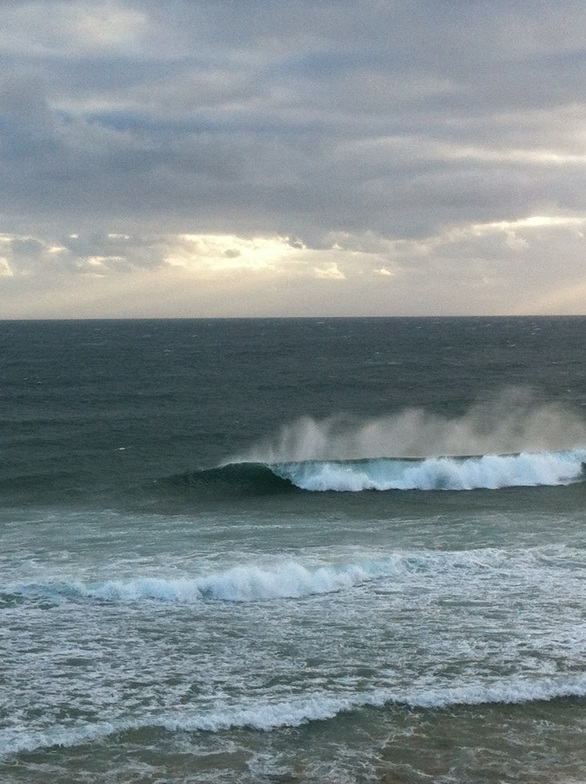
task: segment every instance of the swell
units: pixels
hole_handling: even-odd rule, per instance
[[[494,489],[513,487],[561,486],[581,481],[584,477],[586,447],[573,450],[417,458],[390,457],[338,460],[309,460],[268,463],[258,462],[230,462],[214,467],[164,477],[131,490],[140,498],[151,495],[153,488],[157,496],[200,498],[206,502],[233,498],[283,495],[302,492],[420,491]],[[0,477],[0,494],[4,499],[17,498],[31,503],[39,496],[48,502],[85,498],[96,481],[96,477],[74,472],[61,471],[25,475]],[[117,483],[114,487],[126,494],[130,488]]]

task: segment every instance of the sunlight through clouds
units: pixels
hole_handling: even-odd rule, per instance
[[[12,285],[12,306],[18,309],[25,281],[35,279],[48,290],[44,301],[37,298],[35,307],[47,307],[38,314],[53,318],[69,297],[77,303],[77,316],[109,299],[113,314],[120,318],[131,297],[141,292],[137,316],[164,312],[169,302],[175,302],[177,315],[236,313],[233,306],[255,315],[269,315],[276,309],[284,315],[315,314],[343,315],[350,306],[359,315],[374,315],[386,309],[393,313],[484,314],[546,312],[555,312],[557,307],[579,313],[586,284],[584,273],[584,216],[535,215],[513,220],[441,227],[437,233],[417,239],[394,239],[372,233],[333,232],[322,248],[312,248],[289,236],[241,236],[237,234],[204,234],[132,235],[113,231],[95,236],[78,231],[59,239],[5,234],[0,237],[2,255],[0,271],[5,286]],[[552,244],[563,254],[564,264],[560,267],[549,263]]]
[[[0,277],[13,277],[14,274],[7,260],[0,256]]]
[[[442,315],[580,311],[586,277],[583,242],[586,219],[586,130],[583,86],[586,7],[564,0],[539,15],[528,0],[484,8],[459,0],[440,8],[420,1],[350,4],[337,0],[308,14],[304,0],[264,5],[120,0],[7,0],[1,4],[0,46],[7,57],[0,78],[0,316],[195,315],[199,313],[265,315]]]
[[[258,237],[249,239],[231,235],[204,235],[187,234],[178,236],[164,260],[166,264],[172,267],[181,267],[195,273],[219,274],[236,270],[260,271],[265,270],[275,270],[279,263],[292,258],[297,251],[289,245],[287,238],[276,237],[272,238]]]

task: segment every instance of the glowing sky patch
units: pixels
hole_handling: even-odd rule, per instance
[[[221,273],[237,270],[258,271],[277,268],[278,263],[294,256],[296,252],[288,243],[287,238],[256,237],[249,239],[231,235],[199,235],[187,234],[176,237],[176,245],[163,260],[170,266],[180,267],[195,272]]]

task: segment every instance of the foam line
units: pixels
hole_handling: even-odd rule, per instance
[[[490,683],[476,683],[437,689],[416,689],[406,691],[387,689],[351,694],[325,694],[295,698],[288,701],[271,704],[265,702],[238,706],[218,706],[206,713],[191,715],[182,712],[155,717],[151,715],[132,720],[119,719],[94,725],[82,725],[75,727],[59,727],[44,731],[28,731],[22,727],[0,731],[0,758],[51,747],[71,747],[101,739],[117,733],[148,728],[159,728],[171,732],[219,732],[236,728],[249,728],[268,732],[284,727],[293,727],[314,721],[324,721],[343,713],[367,707],[382,707],[393,704],[433,710],[462,705],[470,706],[494,703],[515,704],[564,698],[582,698],[586,696],[586,675],[575,677],[536,680],[524,679],[501,680]]]

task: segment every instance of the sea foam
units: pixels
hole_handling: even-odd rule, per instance
[[[312,461],[274,464],[270,466],[273,472],[301,489],[313,491],[412,490],[450,490],[495,489],[518,486],[550,486],[563,485],[579,480],[583,475],[583,465],[586,460],[586,449],[576,449],[560,452],[523,453],[511,455],[490,455],[459,457],[438,457],[415,460],[388,458],[342,461]]]
[[[309,567],[293,561],[286,561],[270,567],[243,565],[197,578],[184,577],[172,578],[153,576],[90,582],[75,581],[9,586],[6,593],[10,596],[18,595],[33,599],[39,598],[52,600],[56,602],[92,600],[111,602],[134,602],[148,600],[182,604],[211,600],[231,602],[245,602],[303,597],[340,591],[391,573],[402,568],[400,557],[369,562]]]
[[[78,580],[9,585],[1,593],[8,597],[19,596],[23,600],[61,603],[65,601],[79,602],[90,601],[117,603],[152,601],[179,604],[190,604],[204,601],[251,602],[285,599],[297,599],[349,590],[378,580],[391,580],[396,589],[405,588],[414,576],[431,580],[460,578],[465,574],[484,577],[488,572],[516,574],[529,571],[541,575],[543,569],[562,565],[576,555],[570,547],[546,548],[511,550],[489,548],[455,551],[429,550],[398,550],[385,555],[357,557],[353,560],[327,563],[302,563],[290,560],[277,560],[268,565],[244,564],[198,577],[139,576],[88,582]]]
[[[310,696],[293,697],[289,700],[271,703],[250,701],[233,705],[217,703],[213,708],[195,714],[186,709],[179,709],[172,713],[116,718],[109,722],[63,727],[55,726],[42,730],[7,729],[0,731],[0,759],[12,756],[21,752],[53,747],[72,747],[103,739],[114,734],[151,728],[159,728],[171,732],[218,732],[235,728],[248,728],[268,732],[284,727],[295,727],[312,722],[328,720],[340,714],[371,707],[380,707],[393,704],[425,709],[435,709],[463,705],[470,706],[486,704],[516,704],[572,697],[580,698],[586,696],[586,675],[534,679],[522,678],[500,679],[441,688],[424,688],[400,689],[386,688],[354,693],[320,693]]]

